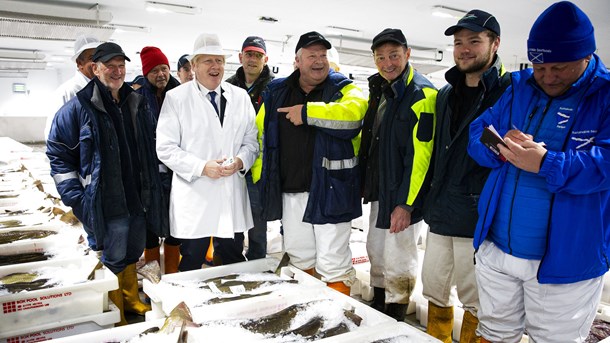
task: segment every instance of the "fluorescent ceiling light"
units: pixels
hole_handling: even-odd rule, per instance
[[[146,1],[146,6],[145,7],[147,11],[161,13],[175,13],[193,15],[201,13],[201,8],[193,6],[174,4],[160,2],[154,1]]]
[[[0,70],[44,70],[47,63],[43,61],[38,61],[16,60],[0,60]]]
[[[144,26],[130,25],[116,24],[108,24],[107,26],[113,29],[117,32],[132,32],[149,33],[151,28]]]
[[[21,60],[43,60],[45,57],[45,55],[36,50],[7,49],[0,48],[0,59]]]
[[[80,7],[60,4],[37,3],[31,2],[11,0],[0,1],[0,13],[2,17],[32,20],[55,20],[63,22],[78,23],[83,23],[101,25],[112,21],[112,14],[108,11],[100,10],[98,5],[88,9]]]
[[[463,17],[467,14],[467,11],[450,7],[449,7],[442,5],[436,5],[432,7],[432,15],[435,16],[444,18],[459,19]]]
[[[16,72],[8,71],[0,71],[0,78],[27,78],[28,76],[28,72],[20,71]]]
[[[358,37],[358,38],[363,37],[363,32],[357,29],[348,28],[336,26],[327,26],[326,29],[325,33],[328,35],[337,35],[341,36]]]

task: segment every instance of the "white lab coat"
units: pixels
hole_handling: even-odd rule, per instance
[[[76,93],[85,87],[90,82],[89,78],[77,70],[74,76],[66,81],[57,88],[53,94],[52,104],[50,104],[48,108],[52,110],[47,115],[47,117],[44,134],[45,140],[47,139],[53,119],[56,113],[63,105],[76,96]]]
[[[163,102],[157,127],[157,137],[156,148],[159,160],[174,172],[170,200],[170,231],[173,237],[191,239],[213,236],[225,238],[234,238],[234,232],[244,232],[253,226],[251,211],[243,172],[239,172],[229,177],[214,179],[201,175],[207,161],[238,156],[243,162],[244,170],[248,170],[253,164],[258,152],[257,131],[255,123],[255,114],[247,91],[222,81],[223,96],[227,99],[223,127],[210,101],[198,90],[198,83],[195,81],[186,83],[168,92]]]

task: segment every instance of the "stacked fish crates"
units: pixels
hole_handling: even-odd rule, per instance
[[[107,292],[118,287],[117,277],[104,267],[92,273],[92,268],[100,262],[95,256],[86,255],[88,251],[81,225],[70,219],[69,209],[62,204],[50,176],[49,163],[44,154],[4,137],[0,137],[0,307],[0,343],[37,342],[111,327],[120,320],[120,313],[113,304],[108,304]],[[6,284],[19,277],[28,277],[41,272],[55,274],[47,277],[52,287],[28,291],[29,283],[23,282],[21,292],[8,292]],[[88,267],[91,279],[69,280],[80,273],[84,272]],[[65,275],[63,279],[58,279],[59,275]]]

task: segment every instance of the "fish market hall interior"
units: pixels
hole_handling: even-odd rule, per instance
[[[193,126],[220,132],[216,139],[221,140],[234,113],[225,114],[224,123],[212,129],[196,121],[214,108],[200,101],[201,113],[192,107],[193,123],[172,122],[170,104],[184,88],[203,89],[203,83],[180,79],[189,73],[194,54],[223,55],[224,74],[212,59],[210,70],[203,70],[204,60],[193,72],[223,83],[233,76],[256,67],[255,59],[266,62],[266,68],[277,80],[296,74],[295,50],[314,42],[333,45],[326,53],[329,66],[361,91],[362,105],[369,99],[369,76],[379,73],[370,47],[376,35],[388,27],[402,30],[411,50],[408,64],[438,89],[446,85],[445,73],[454,66],[454,38],[443,33],[476,7],[494,14],[503,29],[498,53],[507,72],[531,68],[525,47],[530,28],[540,13],[556,1],[483,2],[470,0],[346,1],[310,1],[305,5],[280,1],[214,3],[191,0],[135,1],[103,0],[1,0],[0,9],[0,228],[0,343],[53,341],[66,342],[198,342],[213,340],[227,342],[441,342],[427,333],[429,301],[422,294],[421,272],[428,232],[426,222],[412,247],[415,277],[408,282],[406,300],[394,312],[373,302],[384,290],[371,286],[371,264],[367,250],[371,205],[361,203],[362,215],[353,217],[343,248],[348,275],[338,282],[327,282],[329,273],[313,268],[298,268],[286,252],[282,220],[268,221],[256,235],[242,232],[243,250],[235,263],[224,263],[226,247],[242,247],[228,227],[250,224],[251,175],[244,177],[239,164],[250,166],[258,155],[238,160],[231,140],[222,147],[213,170],[231,171],[231,192],[212,185],[223,177],[192,176],[193,171],[173,170],[162,163],[171,153],[159,154],[162,139],[177,146],[191,138]],[[598,56],[610,62],[610,3],[606,0],[574,0],[589,16],[595,28]],[[197,217],[221,237],[205,233],[193,239],[197,254],[183,255],[187,246],[174,236],[159,240],[148,228],[175,229]],[[240,140],[254,147],[264,105],[256,114],[242,90],[226,95],[223,87],[219,116],[231,107],[231,96],[246,99]],[[588,342],[610,341],[610,284],[605,286]],[[454,306],[444,342],[459,342],[465,314],[454,286],[450,292]],[[100,193],[147,198],[146,212],[128,218],[145,219],[125,221],[125,214],[135,210],[124,202],[102,201]],[[202,209],[186,215],[168,204],[177,187],[201,193],[181,198],[182,206]],[[137,114],[121,123],[124,111],[135,111],[126,100],[143,97]],[[200,218],[207,205],[216,210],[218,226]],[[234,206],[224,194],[239,194],[247,206]],[[185,153],[173,158],[176,166],[185,166],[193,156]],[[329,254],[318,258],[316,263],[335,263],[327,247],[315,249]],[[111,107],[105,123],[123,130],[104,129],[100,113]],[[118,191],[105,181],[117,176],[124,178]],[[262,252],[255,257],[251,249],[262,236]],[[155,86],[157,81],[175,88],[164,94]],[[185,268],[182,261],[201,261],[201,268]],[[193,140],[203,146],[215,140],[203,135]],[[248,213],[232,217],[227,208],[232,206]],[[118,210],[118,217],[102,218],[100,212]],[[177,136],[169,137],[161,125],[173,126]],[[243,86],[250,93],[257,83],[246,82]],[[193,185],[203,179],[211,180],[200,189]],[[167,216],[158,215],[152,208],[164,208]],[[196,95],[207,98],[207,91],[192,91]],[[172,104],[183,109],[187,104],[178,100]],[[105,162],[112,156],[119,165]],[[122,237],[113,241],[103,235]],[[206,201],[193,201],[202,194]],[[530,342],[526,333],[520,342]],[[261,105],[257,95],[252,103]]]

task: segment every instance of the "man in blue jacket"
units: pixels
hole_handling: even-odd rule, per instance
[[[474,237],[476,272],[480,301],[478,333],[482,336],[481,342],[519,342],[525,329],[531,340],[538,342],[583,342],[587,337],[603,289],[603,276],[609,268],[610,238],[610,111],[610,74],[595,52],[594,29],[587,15],[571,2],[563,1],[552,5],[540,15],[532,27],[528,40],[528,56],[534,68],[512,73],[512,84],[494,106],[472,124],[468,151],[480,165],[492,168],[479,202],[479,218]],[[504,140],[498,146],[502,159],[480,142],[481,133],[491,125]]]
[[[272,81],[263,94],[263,103],[256,118],[261,152],[252,169],[253,181],[259,183],[263,213],[266,220],[282,220],[284,235],[284,247],[293,265],[312,274],[316,271],[330,287],[348,295],[355,276],[349,245],[351,230],[351,220],[362,214],[358,193],[359,177],[357,151],[361,124],[366,108],[366,101],[360,88],[342,74],[331,72],[327,55],[332,44],[317,32],[310,32],[302,35],[297,43],[295,61],[298,68],[290,76]]]
[[[159,231],[166,224],[163,218],[163,196],[154,147],[154,123],[148,112],[144,99],[125,83],[125,61],[130,61],[118,44],[107,42],[98,46],[93,56],[95,77],[71,100],[58,111],[53,121],[47,144],[47,155],[50,161],[52,175],[63,202],[71,207],[89,235],[94,235],[98,250],[103,250],[102,261],[118,278],[119,289],[109,292],[109,297],[121,311],[121,324],[127,324],[124,318],[123,310],[140,314],[150,310],[150,306],[140,302],[135,264],[144,251],[146,223]]]

